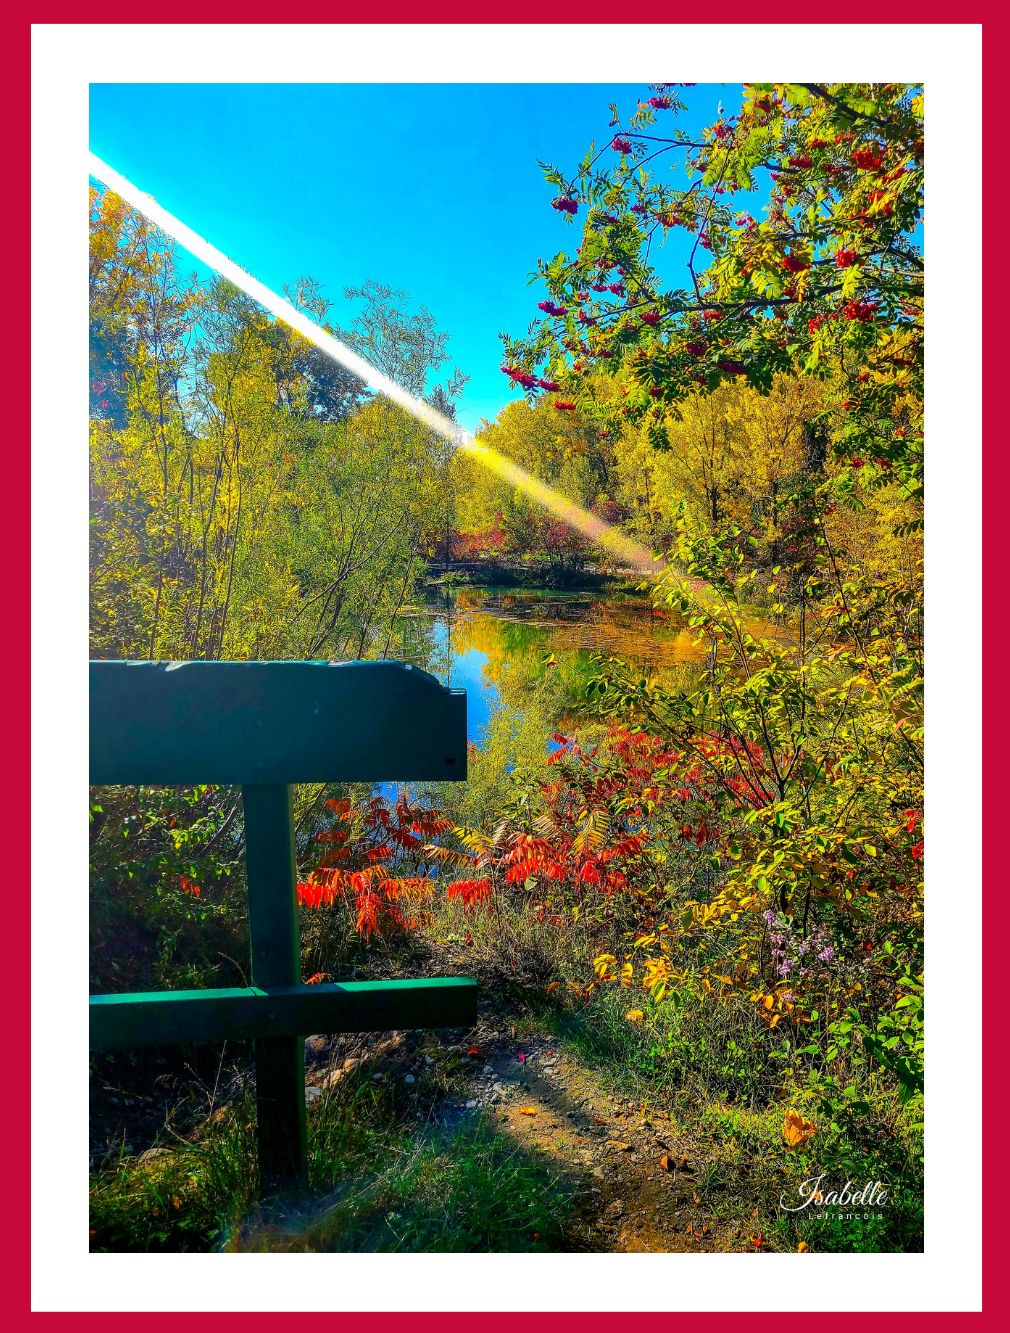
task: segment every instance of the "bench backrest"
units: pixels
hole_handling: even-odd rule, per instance
[[[91,661],[91,743],[90,780],[92,785],[284,784],[334,781],[463,781],[466,777],[466,692],[444,688],[432,675],[398,662],[161,662]]]

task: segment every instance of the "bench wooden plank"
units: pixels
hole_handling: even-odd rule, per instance
[[[466,692],[444,688],[432,675],[398,662],[157,662],[91,661],[91,785],[282,784],[333,781],[462,781],[466,779]]]
[[[91,996],[89,1010],[91,1048],[103,1050],[173,1042],[206,1042],[343,1032],[364,1032],[443,1027],[472,1027],[476,1022],[477,982],[466,978],[357,982],[300,986],[141,993]]]

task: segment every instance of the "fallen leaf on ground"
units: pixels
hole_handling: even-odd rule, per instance
[[[659,1160],[659,1164],[662,1170],[667,1171],[670,1169],[670,1161],[669,1156],[664,1154]]]
[[[809,1251],[809,1247],[806,1241],[801,1241],[797,1248],[797,1253],[804,1253]]]
[[[519,1114],[523,1115],[532,1116],[537,1115],[537,1108],[533,1107],[524,1107],[519,1109]]]
[[[625,1016],[627,1020],[635,1023],[642,1022],[645,1016],[644,1011],[637,1009],[632,1009],[627,1012]]]
[[[791,1109],[786,1111],[783,1135],[788,1145],[792,1148],[799,1148],[817,1134],[817,1126],[812,1122],[808,1120],[798,1111]]]
[[[762,1231],[758,1236],[751,1238],[751,1243],[756,1247],[762,1247],[765,1243]]]
[[[614,1140],[608,1140],[606,1143],[606,1147],[619,1151],[630,1151],[632,1145]]]

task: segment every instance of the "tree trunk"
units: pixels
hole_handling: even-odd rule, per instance
[[[828,439],[827,435],[823,430],[813,423],[804,423],[802,428],[803,462],[804,471],[809,475],[818,475],[823,472],[826,459]]]

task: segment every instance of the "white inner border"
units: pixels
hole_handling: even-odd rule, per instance
[[[34,1009],[33,1014],[33,1309],[110,1311],[521,1310],[541,1311],[974,1310],[981,1309],[981,991],[980,980],[981,848],[962,832],[981,828],[981,25],[646,25],[628,26],[33,25],[33,558],[33,722]],[[928,600],[931,607],[958,609],[961,620],[930,641],[929,792],[942,816],[930,829],[928,903],[942,951],[929,947],[933,997],[940,966],[956,959],[956,1001],[929,1004],[928,1196],[924,1255],[386,1256],[306,1256],[306,1274],[293,1273],[302,1256],[91,1256],[87,1249],[86,864],[81,806],[86,779],[86,670],[66,678],[67,645],[80,654],[86,638],[87,363],[85,187],[89,82],[554,82],[574,68],[586,83],[691,77],[695,83],[814,77],[821,81],[923,80],[927,90],[929,191]],[[171,126],[151,126],[171,152]],[[227,252],[228,236],[207,238]]]

